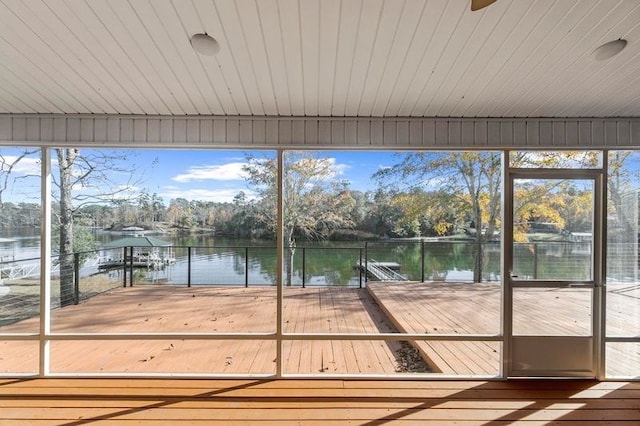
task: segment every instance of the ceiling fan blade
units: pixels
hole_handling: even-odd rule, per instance
[[[471,11],[476,11],[488,6],[495,2],[497,0],[471,0]]]

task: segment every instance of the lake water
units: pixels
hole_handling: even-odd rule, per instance
[[[0,239],[7,239],[12,241],[0,240],[0,262],[5,261],[34,258],[40,258],[40,230],[35,228],[21,228],[17,229],[0,229]]]
[[[360,262],[373,261],[395,263],[399,265],[399,273],[411,280],[421,280],[424,273],[426,279],[437,278],[450,281],[471,281],[473,277],[473,261],[471,245],[465,242],[453,243],[442,242],[424,245],[424,272],[422,268],[422,245],[415,242],[333,242],[319,242],[298,243],[293,261],[292,285],[301,286],[327,285],[358,287],[366,280],[357,267]],[[276,280],[276,249],[273,241],[234,240],[202,237],[197,241],[187,241],[191,246],[191,284],[196,285],[201,284],[272,285]],[[172,283],[186,283],[188,278],[188,257],[184,239],[177,238],[174,242],[175,264],[148,274],[149,279]],[[494,245],[496,250],[487,252],[487,269],[484,276],[492,280],[499,279],[499,245]]]
[[[309,285],[359,286],[364,280],[356,266],[365,260],[400,264],[399,273],[412,280],[473,281],[474,252],[472,244],[467,241],[439,241],[422,243],[414,241],[355,242],[332,242],[299,243],[294,258],[292,280],[292,285]],[[158,235],[153,237],[174,243],[175,263],[157,271],[137,271],[134,279],[139,280],[183,284],[190,278],[192,284],[271,285],[276,281],[276,250],[274,241],[255,241],[236,239],[215,238],[211,236],[195,235],[184,236]],[[566,243],[539,243],[522,245],[516,252],[516,266],[520,276],[534,278],[552,278],[587,279],[591,272],[588,267],[590,256],[590,245]],[[0,237],[16,240],[12,243],[15,259],[38,258],[40,243],[38,230],[32,229],[0,233]],[[483,281],[500,280],[500,243],[490,243],[484,249]],[[103,244],[119,239],[124,236],[106,232],[96,231],[96,239]],[[83,275],[98,272],[96,267],[83,269]],[[188,254],[188,246],[192,247],[190,260]]]

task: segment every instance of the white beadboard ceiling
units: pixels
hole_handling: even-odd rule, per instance
[[[471,12],[467,0],[0,0],[0,113],[106,114],[358,117],[640,117],[640,0],[500,0],[479,12]],[[190,47],[189,36],[204,31],[218,40],[221,50],[216,56],[200,56]],[[629,40],[624,52],[606,61],[597,62],[590,55],[599,44],[620,38]]]

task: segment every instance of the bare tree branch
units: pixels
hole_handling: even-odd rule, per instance
[[[25,158],[30,156],[40,151],[39,149],[27,150],[29,149],[24,149],[19,155],[11,160],[8,160],[6,156],[0,154],[0,203],[4,202],[3,201],[3,195],[9,186],[10,178],[12,175],[12,173],[17,164]],[[14,181],[19,178],[14,177]]]

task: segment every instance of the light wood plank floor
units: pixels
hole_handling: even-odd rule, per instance
[[[52,331],[57,333],[206,332],[240,333],[245,332],[276,332],[276,290],[272,287],[192,287],[159,285],[116,289],[89,299],[78,305],[52,311]],[[253,339],[243,340],[179,340],[54,341],[51,346],[51,371],[57,373],[176,373],[275,374],[276,343],[271,341]],[[365,289],[319,288],[286,288],[284,300],[284,332],[333,332],[372,333],[393,331],[393,327]],[[313,374],[332,373],[368,373],[383,374],[396,372],[399,364],[397,343],[380,341],[289,341],[284,344],[284,370],[289,373]],[[38,368],[37,343],[0,340],[0,373],[35,372]],[[0,328],[0,333],[28,332],[38,330],[38,317]]]
[[[329,288],[284,288],[284,332],[339,333],[371,333],[400,331],[413,333],[494,334],[499,332],[501,291],[498,284],[422,283],[405,282],[401,283],[370,283],[366,289]],[[54,332],[106,333],[139,332],[275,332],[276,290],[272,287],[187,287],[159,285],[115,289],[76,305],[52,311],[52,328]],[[271,341],[254,339],[232,341],[174,340],[53,341],[51,352],[51,371],[55,373],[171,373],[198,374],[217,373],[240,374],[275,374],[276,343]],[[284,373],[303,374],[344,373],[349,374],[386,374],[401,371],[430,372],[421,366],[411,371],[417,357],[397,342],[371,341],[285,341],[283,349]],[[515,330],[523,334],[540,332],[578,334],[588,331],[584,326],[590,319],[589,292],[577,289],[553,291],[530,289],[515,296],[516,311]],[[478,375],[498,375],[501,348],[499,342],[446,342],[430,341],[415,344],[434,373]],[[640,326],[640,294],[637,287],[621,287],[608,292],[608,333],[632,336]],[[38,343],[0,340],[0,374],[38,372]],[[607,345],[607,356],[617,362],[607,362],[607,374],[627,376],[637,371],[637,350],[629,350],[629,344]],[[38,317],[0,328],[0,333],[33,332],[39,328]]]
[[[498,334],[500,330],[500,314],[501,294],[500,285],[496,283],[478,284],[401,282],[397,283],[371,282],[367,287],[372,296],[394,324],[400,331],[409,333],[448,334]],[[434,372],[455,375],[459,374],[468,375],[498,375],[500,367],[500,344],[496,342],[417,341],[412,343],[421,353]]]
[[[483,283],[401,282],[397,283],[373,282],[366,288],[398,330],[409,333],[450,334],[498,334],[500,330],[501,289],[499,283]],[[588,336],[591,332],[591,290],[578,288],[545,289],[537,288],[516,289],[513,299],[514,321],[513,327],[515,335],[553,335]],[[498,374],[501,348],[497,342],[422,341],[414,343],[431,366],[433,371],[451,375]],[[640,328],[640,289],[632,284],[610,285],[607,294],[607,331],[608,335],[630,336],[637,335]],[[631,348],[629,343],[607,346],[607,374],[627,376],[638,366],[637,345]]]
[[[202,424],[212,425],[249,424],[272,425],[307,424],[330,425],[378,425],[395,424],[418,425],[629,425],[640,423],[640,383],[547,380],[496,382],[468,381],[437,381],[288,380],[258,381],[245,380],[35,379],[31,380],[0,380],[0,425],[68,425],[102,424],[143,425]]]

